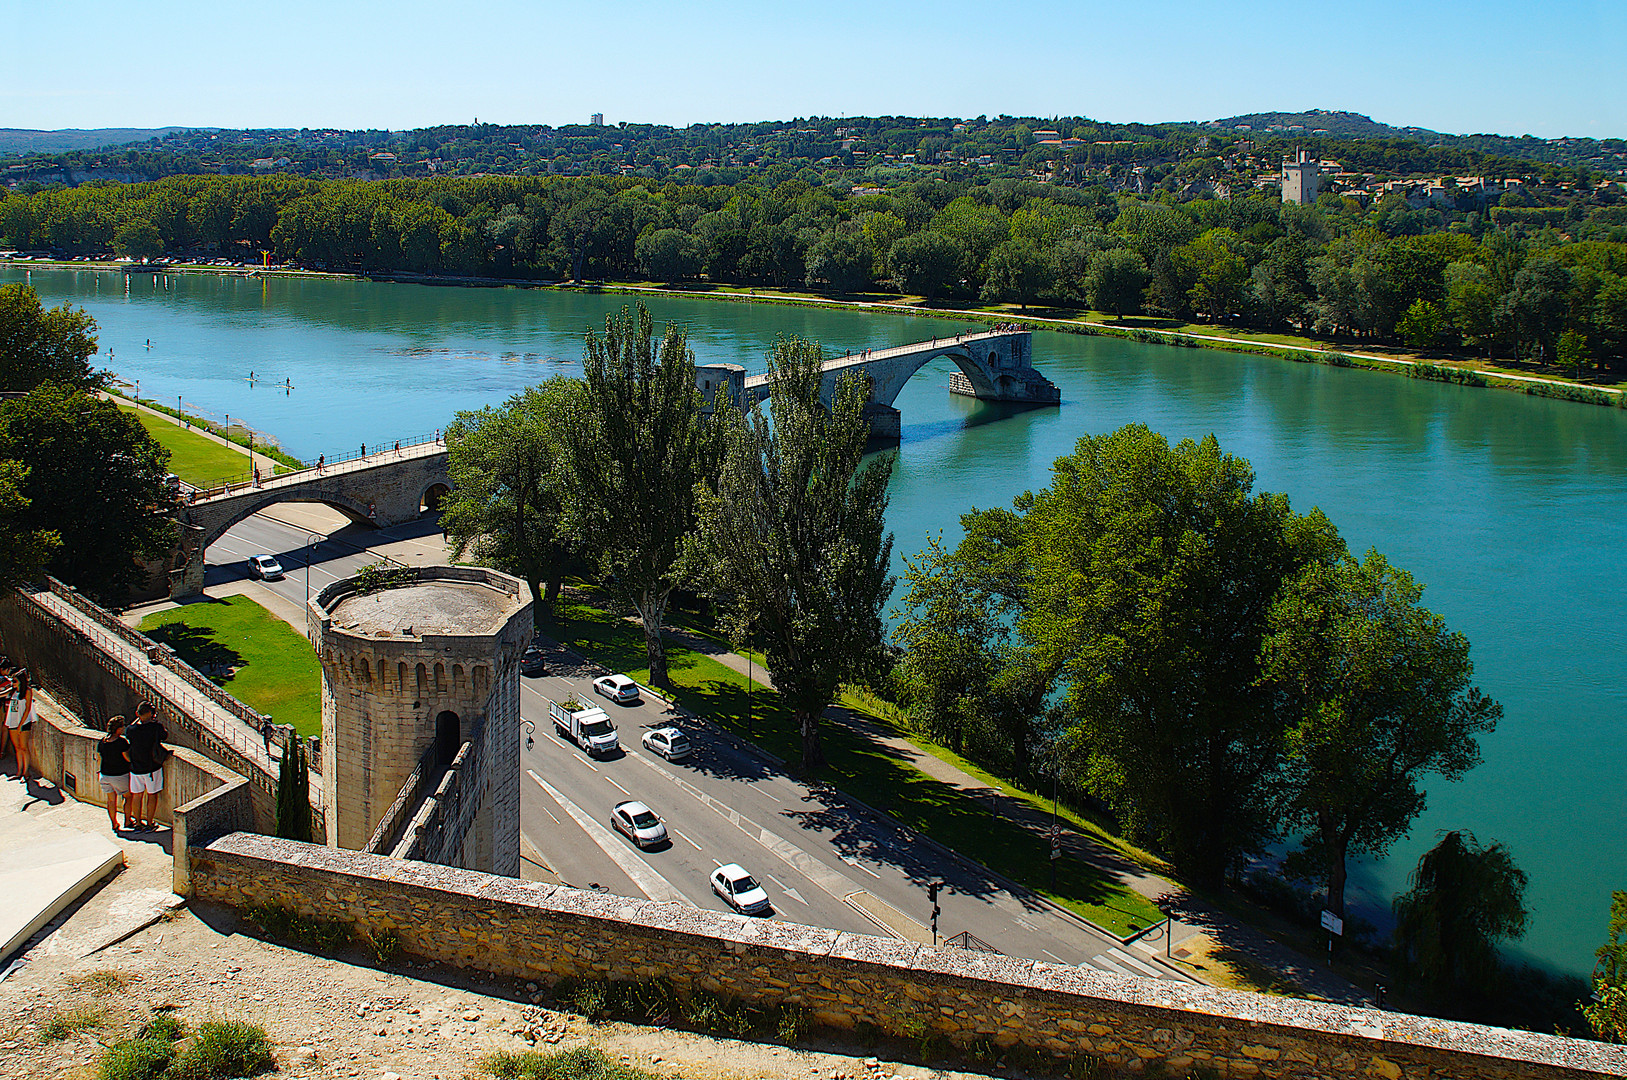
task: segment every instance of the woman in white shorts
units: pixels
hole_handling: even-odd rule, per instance
[[[18,776],[26,782],[29,771],[29,741],[34,719],[35,704],[33,691],[26,668],[15,672],[15,686],[6,715],[6,728],[17,759]]]
[[[110,718],[106,736],[97,744],[100,761],[99,778],[101,789],[106,797],[106,809],[114,831],[119,831],[118,806],[121,798],[124,804],[125,829],[134,830],[135,822],[131,813],[129,742],[123,737],[124,719],[121,715]]]
[[[154,708],[144,701],[138,708],[136,721],[128,727],[125,736],[129,744],[127,755],[130,766],[130,791],[137,831],[153,831],[159,827],[156,819],[160,794],[163,789],[163,765],[169,751],[162,744],[168,733],[157,719]]]

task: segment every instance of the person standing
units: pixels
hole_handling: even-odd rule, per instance
[[[259,731],[262,736],[265,751],[269,759],[271,755],[271,739],[274,732],[274,726],[272,721],[268,716],[262,720]]]
[[[17,761],[18,777],[27,783],[30,761],[29,743],[35,708],[34,694],[26,668],[15,671],[12,694],[6,713],[6,727]]]
[[[127,753],[130,769],[130,794],[138,831],[155,831],[159,828],[156,817],[160,795],[163,789],[163,765],[170,752],[163,744],[168,732],[157,719],[153,706],[143,701],[137,708],[137,719],[129,728],[126,735],[129,745]]]
[[[99,778],[101,789],[106,797],[106,809],[114,832],[119,830],[118,803],[123,799],[125,830],[133,830],[136,826],[131,811],[129,743],[124,737],[125,720],[123,716],[114,716],[109,721],[107,733],[97,744],[100,761]]]
[[[13,665],[7,657],[0,657],[0,758],[10,748],[10,728],[5,726],[9,720],[9,706],[15,687]]]

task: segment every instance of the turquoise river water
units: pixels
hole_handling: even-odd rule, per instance
[[[1611,888],[1627,888],[1627,694],[1618,670],[1627,636],[1627,586],[1616,560],[1627,554],[1627,412],[1357,371],[1055,333],[1035,333],[1034,363],[1063,389],[1062,406],[1025,412],[947,394],[948,363],[924,368],[897,399],[904,425],[889,514],[900,558],[918,552],[931,532],[956,540],[959,514],[1047,484],[1050,464],[1081,437],[1139,420],[1173,440],[1215,433],[1224,448],[1252,461],[1260,488],[1288,493],[1298,509],[1321,506],[1357,553],[1375,546],[1428,586],[1424,602],[1471,638],[1479,684],[1506,706],[1503,724],[1483,743],[1484,762],[1461,783],[1432,785],[1428,809],[1389,857],[1353,869],[1354,901],[1380,923],[1417,857],[1446,828],[1505,842],[1530,876],[1531,931],[1513,952],[1557,969],[1585,975],[1604,933]],[[583,334],[627,298],[562,292],[204,275],[139,275],[0,268],[0,282],[29,280],[48,304],[82,304],[100,323],[101,360],[148,397],[244,418],[303,459],[441,429],[456,411],[495,402],[552,374],[579,372]],[[755,371],[780,332],[812,337],[834,352],[900,344],[965,328],[952,320],[653,296],[656,319],[685,322],[698,360],[740,362]]]

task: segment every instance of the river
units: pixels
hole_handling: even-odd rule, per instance
[[[948,362],[924,368],[897,399],[904,426],[889,515],[899,558],[917,553],[932,532],[955,542],[960,514],[1047,484],[1050,464],[1082,437],[1139,420],[1173,440],[1215,433],[1224,449],[1250,459],[1262,489],[1286,492],[1300,511],[1320,505],[1357,554],[1374,546],[1428,586],[1424,602],[1471,638],[1478,684],[1505,705],[1505,720],[1483,744],[1484,763],[1459,784],[1432,784],[1428,809],[1390,856],[1354,867],[1352,902],[1378,922],[1418,857],[1447,828],[1506,843],[1529,878],[1530,930],[1511,953],[1566,972],[1586,974],[1605,932],[1610,889],[1627,887],[1627,694],[1617,670],[1627,639],[1627,586],[1614,560],[1627,551],[1627,412],[1353,370],[1056,333],[1035,333],[1034,363],[1063,389],[1062,407],[1023,412],[947,394]],[[0,267],[0,282],[29,280],[47,303],[81,304],[97,319],[105,365],[140,385],[143,396],[242,418],[306,459],[434,431],[460,409],[477,408],[551,375],[579,373],[583,333],[629,299],[581,293],[206,275],[139,275]],[[822,341],[830,352],[884,347],[964,329],[959,321],[652,296],[655,318],[684,322],[701,362],[737,362],[759,371],[777,333],[794,333]]]

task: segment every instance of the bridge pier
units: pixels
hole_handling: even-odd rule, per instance
[[[869,425],[869,443],[897,443],[901,441],[901,414],[899,410],[887,405],[871,402],[863,407],[862,413]]]

